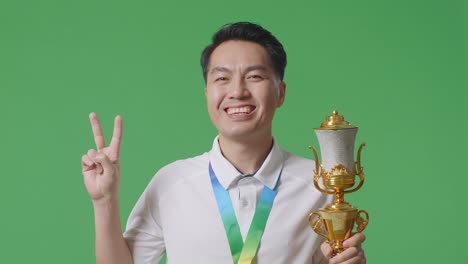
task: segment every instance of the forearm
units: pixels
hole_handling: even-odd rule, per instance
[[[118,199],[111,201],[104,201],[94,202],[95,226],[95,231],[96,239],[95,243],[96,264],[131,264],[133,263],[130,251],[123,237],[121,227],[119,207]]]

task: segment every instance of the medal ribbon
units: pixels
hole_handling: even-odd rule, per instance
[[[251,264],[257,252],[261,238],[263,234],[266,224],[269,215],[277,192],[277,184],[273,190],[264,185],[264,187],[259,201],[250,227],[244,244],[239,227],[228,191],[222,187],[215,174],[210,163],[209,166],[209,172],[212,185],[215,196],[229,243],[234,264]]]

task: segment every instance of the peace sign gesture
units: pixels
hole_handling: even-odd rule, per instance
[[[115,117],[114,124],[114,129],[112,139],[110,145],[106,146],[101,126],[98,117],[94,112],[89,115],[97,151],[91,148],[86,154],[82,156],[82,172],[87,190],[93,202],[105,199],[117,199],[118,197],[120,177],[120,167],[119,158],[123,127],[122,123],[122,119],[119,115]]]

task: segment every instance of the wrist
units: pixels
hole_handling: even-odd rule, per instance
[[[118,208],[119,204],[119,200],[117,196],[110,196],[108,197],[103,197],[99,199],[92,200],[93,206],[95,210],[113,208]]]

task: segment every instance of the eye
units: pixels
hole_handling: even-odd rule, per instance
[[[247,78],[251,80],[259,81],[264,79],[265,78],[261,75],[255,74],[251,75],[250,74]]]
[[[224,76],[222,76],[215,78],[214,82],[215,81],[216,82],[223,81],[227,81],[228,79],[228,78]]]

